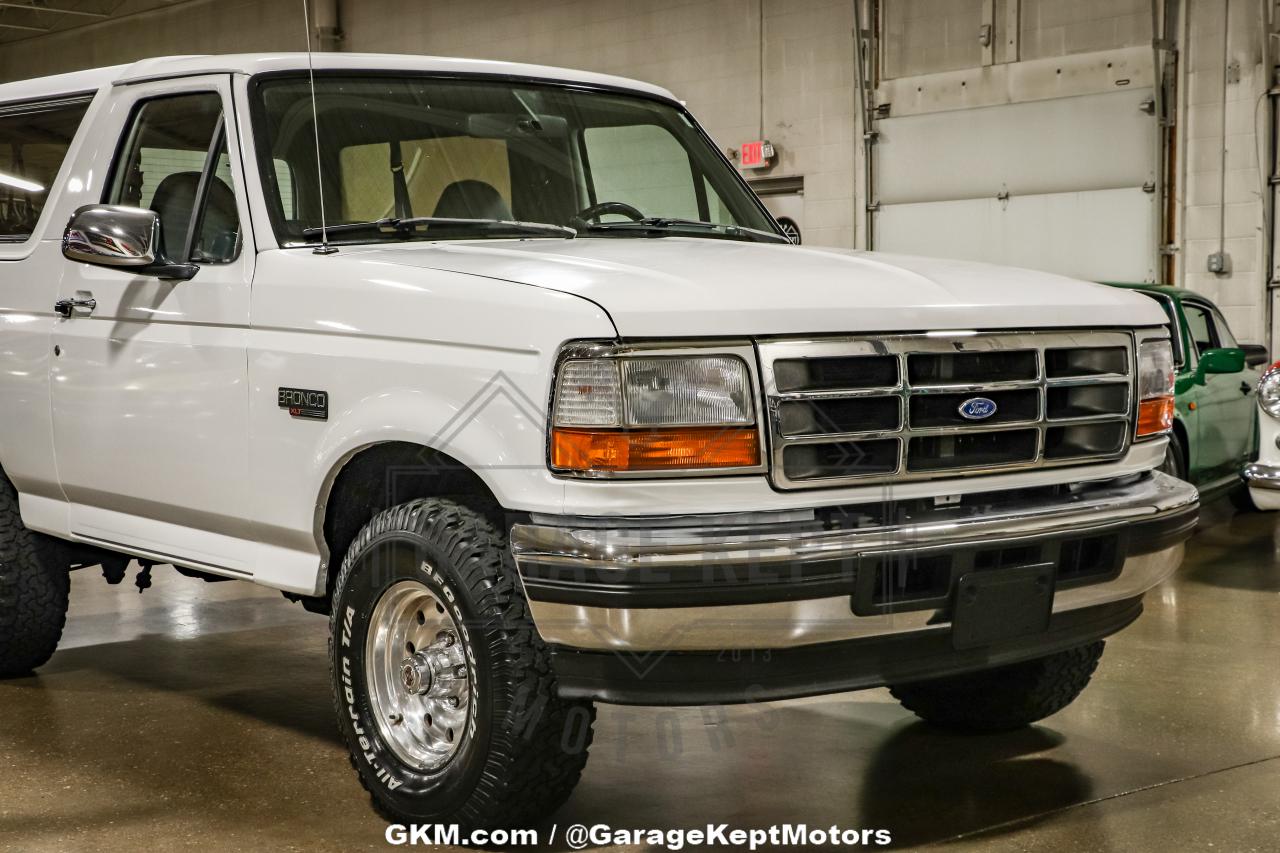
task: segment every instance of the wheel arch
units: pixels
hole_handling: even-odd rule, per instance
[[[453,456],[424,444],[409,441],[389,440],[364,445],[346,454],[328,473],[316,502],[316,537],[323,556],[324,583],[322,595],[326,601],[347,549],[361,529],[380,511],[416,498],[446,498],[468,507],[485,517],[501,531],[505,523],[504,512],[494,492],[480,475]]]
[[[1186,425],[1180,417],[1175,417],[1172,429],[1173,433],[1178,439],[1178,445],[1181,449],[1183,468],[1187,475],[1191,477],[1191,456],[1192,450]]]

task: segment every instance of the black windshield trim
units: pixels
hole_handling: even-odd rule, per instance
[[[569,239],[576,237],[576,229],[551,223],[494,219],[422,216],[402,218],[393,217],[357,222],[341,222],[302,229],[303,245],[311,245],[329,234],[368,231],[400,237],[413,236],[418,227],[437,228],[477,229],[482,233],[502,233],[536,235]]]
[[[785,239],[777,241],[755,238],[747,234],[726,233],[722,231],[682,229],[638,229],[583,230],[579,232],[579,239],[651,239],[680,238],[722,240],[774,245],[792,245],[790,241]]]
[[[739,239],[750,242],[764,242],[791,245],[791,241],[784,236],[754,228],[732,224],[661,217],[655,217],[641,220],[589,224],[577,231],[580,237],[601,236],[615,237],[624,236],[647,237],[685,236]]]

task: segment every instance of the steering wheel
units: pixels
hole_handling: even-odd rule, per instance
[[[622,215],[634,221],[640,221],[646,217],[638,208],[624,202],[616,201],[604,201],[591,205],[574,215],[571,221],[585,225],[593,221],[598,222],[602,216],[612,214]]]

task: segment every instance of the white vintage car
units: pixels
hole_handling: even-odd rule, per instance
[[[1280,510],[1280,361],[1276,361],[1267,368],[1258,382],[1257,391],[1259,428],[1258,433],[1258,459],[1244,467],[1242,476],[1249,489],[1249,497],[1254,507],[1264,510]]]
[[[136,558],[143,587],[154,563],[203,579],[233,578],[273,587],[330,619],[335,707],[358,774],[382,812],[398,821],[521,824],[552,812],[577,782],[591,737],[593,703],[698,704],[776,699],[888,685],[908,709],[937,724],[972,730],[1014,729],[1060,710],[1085,687],[1109,636],[1139,616],[1143,593],[1176,569],[1199,506],[1193,487],[1158,472],[1173,414],[1173,367],[1165,315],[1145,296],[1027,270],[791,245],[734,169],[672,93],[645,83],[552,68],[465,60],[341,54],[267,55],[169,58],[0,86],[0,675],[24,675],[53,654],[66,615],[69,570],[97,565],[115,583]]]

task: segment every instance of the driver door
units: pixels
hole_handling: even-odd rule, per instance
[[[55,325],[52,393],[55,449],[60,482],[69,503],[69,530],[80,540],[224,573],[248,574],[247,410],[246,355],[253,257],[243,186],[228,75],[117,88],[112,112],[119,117],[118,145],[101,201],[152,209],[161,222],[161,247],[169,260],[193,262],[200,269],[190,281],[174,281],[67,261],[58,298],[96,301],[96,306],[78,308]]]
[[[1253,394],[1256,376],[1247,368],[1237,373],[1207,374],[1198,371],[1197,375],[1203,382],[1203,389],[1197,398],[1196,434],[1192,465],[1203,473],[1199,481],[1204,482],[1235,475],[1251,453],[1256,419],[1254,412],[1255,402]],[[1182,299],[1182,305],[1189,337],[1197,359],[1208,349],[1239,347],[1220,313],[1208,303],[1192,299]]]

